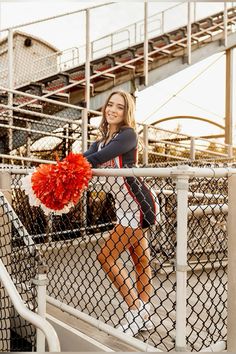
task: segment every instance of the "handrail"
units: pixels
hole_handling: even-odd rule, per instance
[[[3,263],[0,258],[0,279],[8,294],[16,310],[21,317],[28,321],[43,332],[47,340],[50,353],[51,352],[60,352],[60,345],[58,337],[56,332],[52,325],[46,320],[27,308],[20,296],[14,284]]]
[[[114,4],[114,2],[109,2],[107,3],[101,4],[92,6],[90,7],[77,10],[65,13],[60,14],[55,16],[51,16],[46,18],[41,19],[28,22],[5,28],[1,29],[0,32],[4,32],[8,30],[12,30],[21,27],[23,27],[38,23],[48,21],[53,19],[62,17],[78,13],[83,12],[87,10],[90,10],[108,5]]]
[[[144,55],[139,55],[139,56],[130,60],[115,65],[115,66],[90,76],[90,80],[93,79],[97,78],[105,74],[110,73],[111,73],[128,65],[131,64],[131,65],[136,63],[139,61],[144,59]],[[172,47],[178,44],[182,43],[186,41],[186,37],[168,44],[162,47],[158,48],[155,49],[148,53],[148,57],[152,57],[151,56],[163,51],[164,50]],[[47,94],[42,96],[42,97],[46,97],[77,86],[83,83],[85,83],[86,79],[82,79],[77,81],[51,92]],[[209,28],[199,31],[198,34],[207,33],[205,34],[209,36],[209,30],[213,30],[219,27],[220,23],[215,25],[209,27]]]
[[[117,176],[128,177],[162,177],[179,176],[179,175],[191,177],[209,177],[207,178],[216,177],[214,178],[223,177],[228,177],[236,174],[236,168],[228,168],[224,167],[220,168],[206,168],[192,167],[185,165],[181,165],[177,167],[151,168],[123,168],[119,169],[113,168],[105,169],[99,168],[101,169],[93,169],[93,176],[114,176],[119,177]]]
[[[17,91],[19,90],[14,90],[0,86],[0,91],[10,92],[11,93],[21,95],[27,97],[32,98],[36,101],[41,100],[39,101],[43,101],[54,104],[55,106],[55,101],[46,97],[48,95],[42,96],[38,96],[26,93],[27,92]],[[71,108],[82,111],[82,110],[86,109],[83,107],[57,101],[56,104],[67,108]],[[97,114],[99,113],[101,116],[101,112],[96,111],[91,109],[87,110],[92,113]],[[49,94],[52,95],[56,92],[53,92]],[[31,103],[33,102],[27,102],[27,105]],[[58,89],[57,91],[59,92]],[[61,92],[61,89],[60,90]],[[18,107],[19,109],[19,106]]]

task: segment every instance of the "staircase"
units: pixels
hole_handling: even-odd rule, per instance
[[[100,110],[106,96],[114,88],[127,90],[132,93],[136,90],[144,88],[144,43],[140,42],[127,48],[118,51],[104,56],[91,61],[90,66],[90,91],[91,97],[90,104],[90,108],[96,110]],[[46,114],[55,115],[64,110],[64,107],[56,104],[58,102],[69,103],[75,105],[85,106],[85,63],[79,65],[54,75],[42,78],[18,88],[19,95],[14,94],[13,103],[17,107]],[[149,86],[188,66],[186,61],[187,51],[187,27],[183,26],[170,32],[151,38],[148,42],[149,80]],[[220,12],[191,24],[191,29],[192,33],[191,38],[192,62],[200,61],[213,54],[225,50],[224,42],[224,13]],[[228,39],[228,48],[236,45],[236,33],[233,31],[236,23],[236,7],[232,7],[227,10],[228,14],[227,29]],[[55,104],[44,102],[39,99],[32,100],[32,98],[22,96],[20,92],[36,95],[39,97],[47,97],[55,101]],[[0,124],[5,124],[8,119],[7,110],[0,107]],[[0,93],[0,103],[7,104],[8,94],[3,89]],[[2,138],[7,138],[7,133],[3,125],[0,133]],[[13,138],[13,148],[18,148],[20,144],[14,143],[14,139],[22,142],[22,138]],[[49,125],[45,124],[45,130],[50,131]],[[23,133],[14,131],[13,135],[19,135]],[[6,147],[0,146],[2,153]],[[25,118],[33,119],[28,117],[24,114]],[[79,114],[78,119],[82,119]]]

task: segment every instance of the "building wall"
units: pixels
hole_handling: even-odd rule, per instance
[[[14,86],[17,87],[26,84],[35,80],[41,78],[51,75],[57,72],[58,68],[57,63],[57,55],[54,49],[41,42],[36,39],[25,36],[17,33],[14,37]],[[1,86],[8,86],[7,78],[8,76],[8,60],[7,41],[2,43],[0,50],[0,82]],[[24,44],[27,39],[28,46]]]

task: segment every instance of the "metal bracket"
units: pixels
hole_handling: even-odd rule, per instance
[[[40,279],[42,280],[36,279],[32,279],[32,283],[35,285],[42,286],[48,285],[49,281],[48,283],[48,279]]]

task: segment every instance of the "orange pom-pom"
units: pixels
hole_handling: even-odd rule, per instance
[[[71,153],[61,161],[57,161],[57,164],[41,164],[32,175],[31,180],[31,186],[34,194],[39,201],[47,208],[54,212],[65,210],[65,207],[77,204],[82,194],[83,190],[87,187],[92,175],[91,166],[88,161],[84,158],[82,154],[77,154]]]

